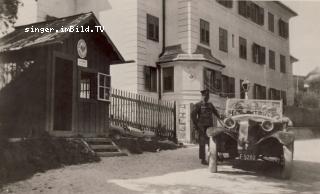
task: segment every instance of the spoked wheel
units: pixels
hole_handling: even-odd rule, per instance
[[[293,165],[293,146],[294,146],[292,142],[291,144],[287,145],[283,145],[283,153],[281,157],[281,176],[282,179],[289,179],[291,177]]]
[[[217,172],[217,147],[216,143],[212,137],[209,137],[209,153],[208,158],[209,168],[210,172],[215,173]]]

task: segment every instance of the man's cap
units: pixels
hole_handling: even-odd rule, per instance
[[[206,95],[209,94],[209,89],[203,89],[205,90],[201,90],[200,92],[202,95]]]

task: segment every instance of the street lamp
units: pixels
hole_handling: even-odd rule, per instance
[[[250,81],[246,79],[246,81],[245,79],[242,83],[242,87],[245,92],[245,99],[248,99],[248,92],[250,88]]]

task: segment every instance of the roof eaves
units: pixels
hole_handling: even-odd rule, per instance
[[[293,10],[283,3],[279,1],[272,1],[284,9],[288,11],[293,15],[291,16],[298,16],[297,12],[293,11]]]

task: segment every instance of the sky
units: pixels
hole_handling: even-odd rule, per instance
[[[306,0],[302,0],[298,1],[281,1],[285,4],[298,13],[298,16],[291,19],[290,22],[290,53],[300,61],[294,63],[293,68],[293,74],[298,75],[305,75],[318,66],[320,66],[320,21],[319,23],[320,15],[320,0],[307,1]]]
[[[298,13],[298,16],[291,19],[290,22],[290,49],[291,55],[298,59],[298,62],[294,63],[293,68],[293,74],[298,75],[305,75],[307,74],[318,66],[320,66],[320,25],[318,20],[320,19],[320,0],[281,0],[283,3]],[[17,25],[28,23],[26,21],[36,21],[36,12],[31,11],[36,5],[34,0],[22,0],[25,6],[19,10],[18,15],[18,20],[16,24]]]

